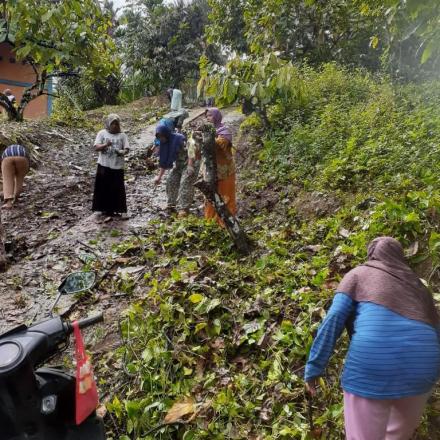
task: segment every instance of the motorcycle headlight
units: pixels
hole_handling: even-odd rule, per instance
[[[21,346],[14,342],[6,342],[0,345],[0,368],[4,368],[10,366],[16,362],[20,356],[22,350]]]

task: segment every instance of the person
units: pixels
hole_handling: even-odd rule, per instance
[[[167,180],[167,199],[168,197],[167,210],[171,213],[178,212],[178,217],[185,217],[189,214],[194,198],[194,194],[195,190],[194,185],[198,176],[200,167],[200,159],[197,155],[195,143],[189,138],[188,148],[184,148],[186,139],[184,137],[184,146],[178,153],[172,170]],[[171,133],[175,133],[174,120],[163,118],[157,126],[164,125],[169,129]],[[159,155],[161,141],[157,135],[154,142],[156,155]],[[159,183],[165,171],[163,167],[164,170],[158,182]]]
[[[16,97],[15,97],[10,89],[5,89],[4,92],[4,96],[5,94],[14,107],[16,104]]]
[[[162,125],[164,125],[168,127],[171,132],[171,133],[175,133],[175,129],[174,120],[170,118],[166,118],[164,117],[158,122],[157,126]],[[155,156],[159,156],[160,146],[160,140],[156,132],[156,136],[153,142]]]
[[[1,165],[3,180],[3,192],[4,200],[3,209],[11,209],[18,199],[23,190],[24,179],[30,168],[30,162],[28,150],[23,146],[18,144],[14,144],[7,147],[4,151],[1,157]]]
[[[216,138],[215,142],[217,169],[217,189],[231,214],[235,215],[237,211],[236,204],[236,178],[235,163],[232,150],[232,133],[222,122],[223,116],[218,108],[211,108],[206,111],[207,120],[215,126],[216,130]],[[217,215],[214,207],[207,201],[205,201],[205,219],[215,219],[222,226],[222,222]]]
[[[198,173],[198,168],[196,174],[194,163],[188,168],[188,153],[185,144],[186,139],[182,134],[173,132],[171,128],[170,124],[159,123],[156,129],[156,136],[159,142],[159,147],[158,151],[159,159],[159,175],[155,178],[154,182],[157,186],[161,181],[166,170],[171,170],[168,176],[166,185],[167,199],[167,211],[174,214],[179,208],[179,216],[186,216],[189,212],[194,196],[194,183]]]
[[[351,337],[342,377],[346,438],[350,440],[409,440],[419,424],[426,402],[439,376],[440,365],[439,318],[432,295],[407,264],[401,244],[391,237],[378,237],[368,247],[368,261],[349,272],[342,280],[325,319],[321,325],[311,348],[305,371],[306,387],[313,397],[316,393],[317,379],[322,376],[338,338],[346,326]]]
[[[106,219],[123,214],[127,212],[126,194],[124,180],[124,168],[125,156],[129,150],[129,143],[127,135],[121,131],[120,120],[118,114],[110,114],[105,121],[105,129],[98,132],[94,145],[95,151],[99,152],[97,169],[94,192],[92,210],[103,214]]]
[[[189,115],[188,111],[183,107],[183,96],[182,91],[174,87],[167,90],[167,94],[170,101],[170,110],[172,110],[163,117],[166,119],[173,119],[174,125],[178,132],[181,132],[183,125],[184,121]]]

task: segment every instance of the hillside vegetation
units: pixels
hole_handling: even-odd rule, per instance
[[[127,266],[146,265],[149,270],[141,282],[142,298],[126,311],[122,326],[126,344],[101,362],[101,369],[124,365],[125,373],[107,382],[112,396],[108,405],[114,421],[113,438],[161,439],[342,439],[342,405],[338,379],[345,343],[339,345],[317,398],[311,406],[305,396],[302,374],[312,337],[342,275],[365,258],[367,242],[378,235],[391,235],[403,241],[412,263],[436,293],[439,287],[440,238],[439,229],[440,201],[438,168],[440,121],[438,82],[395,87],[385,78],[328,64],[317,70],[305,68],[300,71],[303,85],[300,104],[294,99],[268,107],[270,129],[262,134],[262,123],[254,113],[243,123],[237,144],[243,221],[258,247],[249,258],[236,254],[222,231],[195,218],[149,225],[145,235],[116,246],[114,251],[124,257]],[[419,431],[417,439],[435,439],[435,398],[427,421]],[[133,280],[126,279],[121,287],[130,292],[135,288]]]

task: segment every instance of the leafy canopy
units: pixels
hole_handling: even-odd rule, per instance
[[[117,31],[117,39],[128,75],[135,79],[138,74],[142,76],[147,91],[153,93],[173,84],[178,84],[187,78],[198,78],[198,62],[201,55],[205,53],[212,59],[219,60],[215,56],[215,51],[205,43],[204,32],[208,19],[208,6],[206,0],[196,0],[188,4],[182,1],[167,5],[160,0],[148,1],[136,0],[130,8],[126,9],[122,22],[124,25]]]
[[[258,55],[272,51],[287,59],[296,60],[306,57],[311,61],[320,62],[330,60],[346,61],[366,64],[369,62],[368,33],[372,25],[371,16],[359,14],[359,8],[351,2],[344,0],[319,1],[311,0],[243,0],[238,2],[213,0],[209,0],[211,8],[210,24],[206,31],[209,41],[228,46],[236,52]]]
[[[436,0],[426,0],[422,2],[418,0],[387,0],[383,1],[373,0],[360,0],[359,2],[362,15],[379,16],[386,16],[388,30],[391,36],[390,44],[407,43],[416,38],[418,43],[414,49],[414,54],[422,64],[434,58],[436,63],[440,55],[440,3]]]
[[[371,70],[380,70],[383,66],[395,77],[403,79],[411,79],[431,76],[438,71],[438,63],[440,59],[440,2],[433,0],[421,2],[417,0],[357,0],[353,1],[343,0],[242,0],[235,2],[231,1],[209,0],[211,8],[209,25],[206,34],[209,41],[220,45],[240,54],[262,56],[270,52],[274,52],[283,59],[298,61],[306,60],[310,64],[318,65],[323,62],[334,61],[348,65],[365,67]]]
[[[0,21],[0,41],[9,41],[15,46],[17,58],[21,60],[25,59],[34,64],[38,64],[42,70],[49,74],[56,72],[65,72],[80,68],[94,75],[104,76],[114,69],[117,63],[112,56],[113,43],[108,34],[109,21],[107,17],[103,15],[98,3],[93,0],[52,1],[48,0],[5,0],[3,4],[2,17]]]

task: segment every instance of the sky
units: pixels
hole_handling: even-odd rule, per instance
[[[114,3],[116,7],[122,7],[126,4],[126,0],[114,0]]]
[[[116,7],[121,7],[125,6],[125,4],[129,1],[127,0],[113,0]],[[165,2],[167,3],[171,3],[171,0],[167,1]]]

